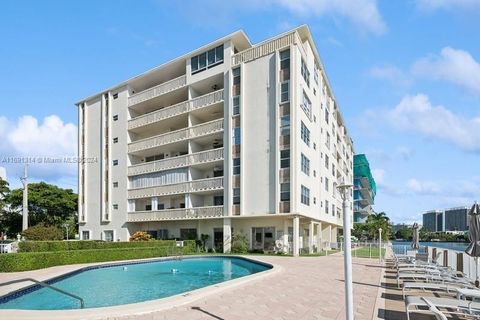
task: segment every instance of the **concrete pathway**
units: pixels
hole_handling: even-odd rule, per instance
[[[133,319],[157,320],[164,319],[172,320],[179,319],[198,320],[203,319],[207,320],[264,319],[345,319],[344,299],[343,258],[339,253],[326,257],[305,257],[247,256],[251,258],[270,263],[279,267],[279,272],[228,288],[215,294],[207,294],[192,302],[179,306],[156,312],[138,315],[115,317],[122,320]],[[376,319],[378,314],[377,297],[384,291],[380,287],[382,267],[377,260],[371,259],[353,258],[353,265],[355,320]],[[63,266],[41,270],[10,274],[0,273],[0,282],[16,278],[29,276],[43,280],[65,272],[76,269],[80,266]],[[115,319],[112,316],[104,319]]]

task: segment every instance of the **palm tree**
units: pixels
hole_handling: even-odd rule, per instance
[[[374,213],[368,216],[366,223],[366,230],[370,238],[374,239],[378,239],[378,231],[381,227],[382,231],[382,240],[388,240],[391,232],[390,220],[384,211],[378,213]]]

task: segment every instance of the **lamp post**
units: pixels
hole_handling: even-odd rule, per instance
[[[344,266],[345,288],[346,320],[353,320],[353,294],[352,271],[351,241],[351,220],[347,210],[348,210],[348,195],[350,194],[349,190],[354,186],[344,184],[337,186],[337,190],[338,189],[342,198],[343,212],[343,221],[344,255]]]
[[[69,233],[68,235],[69,225],[67,224],[63,224],[63,227],[66,228],[66,240],[69,240]]]
[[[382,262],[382,253],[381,255],[382,249],[381,251],[382,247],[382,228],[379,228],[379,256],[379,260],[381,264]]]

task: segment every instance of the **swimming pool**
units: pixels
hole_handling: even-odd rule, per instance
[[[180,260],[163,260],[145,261],[133,263],[102,265],[84,268],[74,272],[46,281],[54,286],[74,294],[84,299],[86,308],[92,308],[122,305],[163,298],[197,289],[271,269],[270,265],[238,257],[193,257]],[[37,286],[33,286],[0,298],[0,309],[51,310],[80,309],[79,301],[50,289]]]

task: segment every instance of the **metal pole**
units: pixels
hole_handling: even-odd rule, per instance
[[[28,175],[27,173],[28,169],[28,164],[25,164],[24,171],[24,176],[20,178],[24,188],[23,189],[23,202],[22,221],[22,231],[24,231],[29,228],[28,227]]]
[[[348,213],[347,195],[352,185],[341,185],[337,187],[341,193],[343,202],[343,225],[345,246],[344,247],[344,265],[345,287],[346,320],[353,320],[353,292],[352,269],[351,240],[351,225],[350,216]]]
[[[379,260],[381,264],[382,262],[381,248],[382,246],[382,228],[379,228]]]

